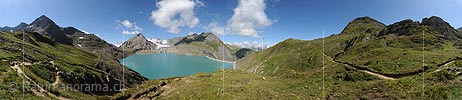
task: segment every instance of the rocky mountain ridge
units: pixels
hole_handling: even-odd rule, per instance
[[[228,61],[233,61],[237,60],[234,52],[222,41],[218,37],[212,33],[202,33],[200,34],[194,34],[188,35],[184,37],[178,37],[169,39],[166,45],[170,45],[171,46],[155,49],[156,45],[146,39],[143,35],[139,34],[131,38],[122,44],[121,49],[123,48],[131,54],[138,53],[170,53],[201,56],[206,56],[211,58],[223,60]]]

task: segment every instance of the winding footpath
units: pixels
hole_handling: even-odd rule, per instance
[[[389,80],[394,80],[397,78],[390,77],[377,73],[376,73],[366,70],[359,69],[353,66],[346,64],[335,61],[334,59],[329,56],[327,56],[324,52],[323,55],[327,57],[331,62],[338,63],[343,65],[352,67],[362,72],[364,72],[371,75],[378,77],[382,79]]]
[[[453,63],[457,60],[461,60],[462,58],[456,57],[458,58],[452,59],[450,60],[438,65],[438,69],[435,70],[429,73],[435,73],[441,71],[446,68],[448,67],[445,67]]]
[[[267,62],[267,60],[265,60],[265,61],[261,63],[254,69],[253,73],[257,73],[258,69],[262,64]]]
[[[378,77],[382,79],[389,80],[395,80],[399,78],[408,76],[415,75],[422,73],[425,73],[425,70],[420,70],[418,71],[401,74],[385,74],[377,72],[374,72],[369,69],[356,66],[352,64],[338,61],[334,59],[329,56],[327,56],[324,52],[323,55],[327,57],[331,62],[338,63],[343,65],[352,67],[358,70],[374,76]],[[452,59],[441,64],[438,64],[438,69],[434,70],[436,71],[429,72],[432,73],[438,72],[440,71],[444,69],[444,68],[457,60],[461,60],[462,58],[458,57],[453,59]]]
[[[16,71],[18,75],[19,76],[23,76],[26,80],[27,83],[31,83],[35,85],[36,86],[38,87],[35,89],[31,89],[32,92],[36,95],[42,97],[46,99],[52,99],[46,96],[50,96],[57,99],[64,100],[70,100],[70,99],[59,96],[56,95],[44,89],[41,85],[37,84],[38,83],[34,81],[29,77],[27,76],[21,68],[20,66],[32,65],[31,63],[27,62],[12,62],[13,66],[10,67],[15,70],[16,70]],[[52,63],[53,65],[55,64],[53,63]],[[47,94],[44,94],[45,93]]]

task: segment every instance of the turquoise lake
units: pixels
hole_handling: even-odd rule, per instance
[[[223,68],[232,68],[233,64],[231,63],[223,62],[210,59],[205,57],[197,56],[193,56],[174,54],[163,53],[161,54],[135,54],[126,58],[122,59],[121,64],[122,64],[139,73],[143,76],[152,79],[157,79],[173,77],[178,76],[185,76],[195,74],[201,72],[206,72],[210,73]]]

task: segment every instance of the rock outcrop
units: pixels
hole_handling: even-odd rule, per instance
[[[429,26],[430,27],[436,32],[444,35],[442,38],[453,40],[462,39],[462,34],[457,32],[457,30],[448,23],[441,18],[436,16],[432,16],[428,18],[424,18],[421,23],[421,25]]]
[[[409,35],[413,34],[412,29],[420,27],[419,22],[414,21],[410,19],[408,19],[389,25],[384,29],[377,34],[377,36],[384,36],[390,34],[395,34],[399,36],[400,35]]]
[[[137,34],[136,36],[131,38],[123,43],[122,44],[119,48],[123,50],[128,52],[129,53],[134,53],[141,50],[155,50],[157,45],[152,42],[148,40],[141,34]]]

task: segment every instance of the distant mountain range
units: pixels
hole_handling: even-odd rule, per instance
[[[168,40],[167,44],[162,44],[167,46],[160,47],[160,44],[151,42],[147,39],[141,34],[139,34],[122,43],[122,44],[119,48],[125,50],[131,54],[136,53],[168,53],[183,54],[190,55],[205,56],[217,59],[229,61],[237,61],[236,55],[236,51],[231,50],[231,48],[222,41],[215,35],[212,33],[202,33],[200,34],[194,34],[188,35],[184,37],[179,37],[173,38]],[[240,55],[243,56],[245,55]]]

